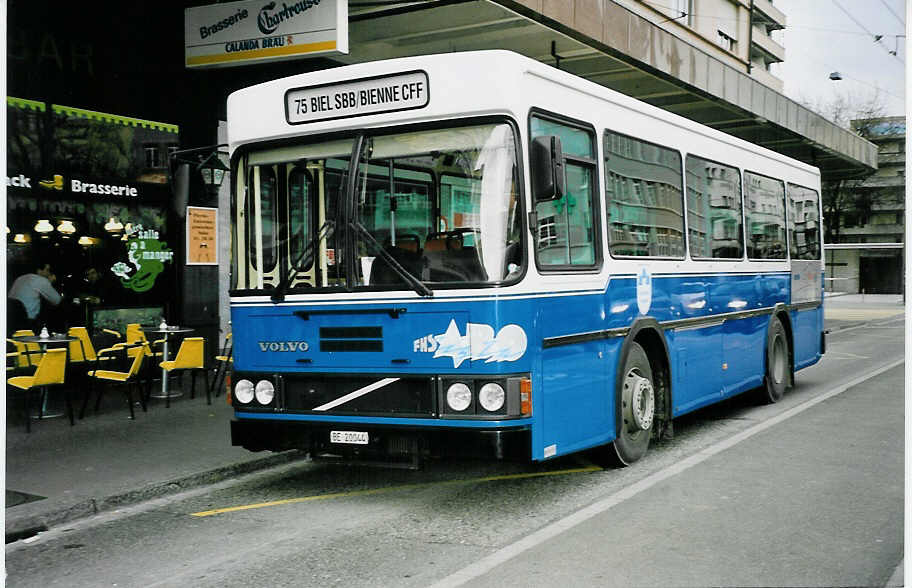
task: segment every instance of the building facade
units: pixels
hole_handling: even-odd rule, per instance
[[[830,242],[825,246],[828,289],[837,292],[899,294],[903,292],[903,270],[905,195],[905,156],[906,122],[904,117],[887,117],[875,119],[852,121],[853,127],[867,136],[878,148],[878,170],[863,180],[845,183],[839,187],[841,194],[833,194],[829,198],[842,197],[844,202],[843,209],[839,211],[837,225],[830,229]]]
[[[786,15],[769,0],[675,0],[666,1],[632,0],[618,0],[620,4],[679,38],[731,66],[748,72],[750,76],[777,92],[783,92],[783,82],[778,76],[778,64],[785,60],[785,52],[783,31],[786,26]]]

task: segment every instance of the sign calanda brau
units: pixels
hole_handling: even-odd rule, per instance
[[[331,53],[348,53],[348,0],[242,0],[185,9],[185,65],[189,68],[222,67],[266,61],[286,60]]]

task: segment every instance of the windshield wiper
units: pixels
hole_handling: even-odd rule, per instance
[[[383,248],[363,225],[356,221],[350,221],[349,224],[367,240],[376,250],[381,258],[408,284],[421,296],[429,297],[433,297],[433,291],[421,281],[409,272],[387,251]]]
[[[313,259],[313,253],[315,245],[330,237],[334,230],[334,221],[330,220],[326,220],[320,228],[316,239],[310,242],[293,265],[292,270],[285,279],[282,280],[271,295],[272,302],[279,302],[283,301],[288,288],[298,274],[301,267],[307,267]]]

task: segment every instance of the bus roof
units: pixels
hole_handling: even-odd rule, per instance
[[[753,154],[819,177],[817,168],[711,128],[516,53],[504,50],[487,50],[410,57],[355,64],[282,78],[236,91],[228,97],[228,138],[230,151],[248,143],[285,139],[303,135],[350,131],[362,128],[418,123],[472,116],[511,115],[523,126],[531,108],[548,108],[553,104],[596,101],[603,101],[653,120]],[[416,99],[413,91],[405,98],[394,90],[408,83],[418,83],[426,79],[425,93]],[[577,106],[562,113],[572,117],[579,110],[593,111]],[[352,108],[347,104],[352,93],[357,104]],[[301,107],[306,109],[305,113],[294,112]]]

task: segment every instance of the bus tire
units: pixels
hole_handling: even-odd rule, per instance
[[[617,438],[611,443],[619,466],[630,465],[644,456],[648,448],[655,420],[656,400],[653,372],[647,355],[639,343],[631,342],[624,359],[620,384],[616,397],[621,404],[621,415],[622,421]]]
[[[766,351],[766,368],[760,398],[763,403],[772,404],[781,400],[790,381],[790,357],[788,337],[779,318],[773,317],[767,334]]]

